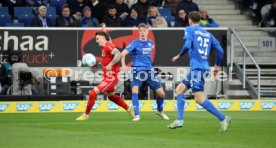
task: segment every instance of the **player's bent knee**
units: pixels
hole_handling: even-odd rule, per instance
[[[132,93],[138,93],[139,89],[138,90],[138,86],[133,86],[132,89]]]

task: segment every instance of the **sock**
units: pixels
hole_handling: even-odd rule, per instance
[[[93,90],[91,92],[90,90],[89,97],[89,98],[85,113],[87,115],[89,115],[93,106],[94,106],[96,97],[97,97],[97,93]]]
[[[139,104],[138,97],[138,93],[132,93],[132,102],[134,109],[134,111],[135,115],[139,115]]]
[[[124,100],[125,99],[123,99],[120,97],[116,95],[113,95],[108,97],[110,101],[114,102],[115,103],[119,106],[120,106],[126,110],[129,108],[129,107]]]
[[[182,120],[184,119],[184,114],[185,100],[185,95],[184,94],[181,94],[177,95],[177,107],[178,113],[177,120],[181,121]]]
[[[201,106],[207,110],[209,112],[215,116],[221,121],[223,121],[225,119],[225,115],[223,114],[217,109],[215,107],[207,98],[202,104]]]
[[[164,98],[162,98],[158,96],[157,97],[156,101],[157,105],[157,110],[158,112],[162,112],[163,110],[163,108]]]

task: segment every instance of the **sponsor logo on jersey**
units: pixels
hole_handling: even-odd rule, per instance
[[[218,102],[218,108],[221,110],[229,110],[229,109],[233,104],[233,102]]]
[[[65,111],[72,111],[80,104],[77,102],[75,103],[64,103],[62,104],[64,112]]]
[[[39,110],[42,111],[50,111],[55,105],[55,103],[40,103],[39,106]]]
[[[254,106],[255,102],[239,102],[240,109],[243,110],[249,110]]]
[[[9,104],[0,104],[0,112],[4,112],[9,106]]]
[[[20,112],[25,112],[29,110],[32,106],[32,104],[28,103],[26,104],[16,104],[16,110]]]

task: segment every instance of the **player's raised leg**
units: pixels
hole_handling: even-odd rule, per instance
[[[124,99],[119,96],[113,94],[115,93],[111,92],[108,92],[107,94],[110,101],[114,102],[115,103],[119,106],[123,108],[128,112],[132,119],[134,118],[134,111],[133,107],[128,106],[126,102],[125,103]]]
[[[179,84],[178,85],[175,92],[177,96],[176,95],[177,105],[177,109],[178,113],[176,121],[175,119],[170,125],[166,126],[171,129],[180,128],[183,126],[184,120],[183,122],[184,118],[184,113],[185,101],[185,97],[184,93],[188,90],[188,86],[187,88],[186,86],[183,82]]]
[[[218,118],[221,123],[221,131],[227,131],[229,125],[231,121],[231,118],[230,117],[223,114],[216,108],[215,107],[209,100],[205,98],[205,96],[203,92],[195,92],[194,94],[196,102],[199,104],[205,109],[213,115]]]
[[[89,97],[88,104],[87,104],[85,113],[84,113],[75,120],[87,120],[89,119],[89,115],[91,111],[91,110],[93,107],[94,106],[97,95],[100,93],[100,90],[96,87],[89,92]]]

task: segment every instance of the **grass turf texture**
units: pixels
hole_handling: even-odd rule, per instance
[[[22,114],[0,114],[0,144],[2,148],[14,148],[18,147],[23,148],[86,148],[90,147],[97,148],[115,148],[119,147],[136,148],[168,147],[173,148],[179,147],[206,148],[258,148],[262,147],[269,148],[276,148],[276,112],[225,112],[232,117],[233,121],[229,130],[227,133],[219,133],[219,121],[206,112],[185,112],[185,123],[183,128],[172,130],[167,129],[166,126],[173,121],[176,116],[176,112],[169,112],[168,114],[171,118],[170,122],[162,120],[152,112],[141,112],[141,121],[137,122],[131,122],[127,113],[93,113],[90,117],[90,121],[74,121],[81,113],[44,113],[30,114],[26,113]]]

